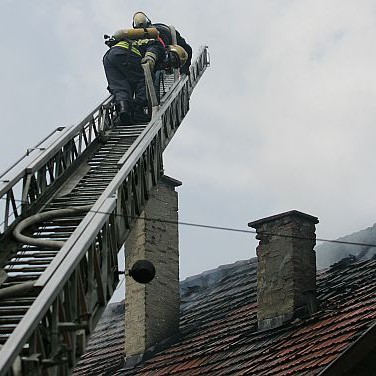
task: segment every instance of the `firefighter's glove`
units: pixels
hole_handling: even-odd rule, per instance
[[[150,70],[153,71],[155,66],[155,64],[157,57],[153,52],[147,51],[143,59],[141,61],[142,64],[149,64]]]

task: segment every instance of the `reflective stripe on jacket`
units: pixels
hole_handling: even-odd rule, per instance
[[[126,41],[121,41],[119,42],[112,47],[121,47],[125,49],[129,49],[129,43]],[[135,47],[132,44],[131,50],[132,52],[141,57],[142,57],[142,55],[140,51]]]

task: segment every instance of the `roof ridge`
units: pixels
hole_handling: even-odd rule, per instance
[[[228,264],[221,265],[216,268],[204,271],[201,273],[196,275],[190,276],[180,281],[180,286],[182,290],[195,286],[200,286],[204,285],[209,286],[216,282],[224,276],[230,269],[237,268],[242,265],[257,264],[257,257],[251,257],[253,258],[243,260],[239,260],[235,262]]]

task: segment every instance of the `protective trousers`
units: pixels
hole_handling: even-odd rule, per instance
[[[141,63],[141,57],[121,47],[113,47],[103,56],[103,63],[105,72],[107,79],[110,92],[115,95],[115,102],[125,101],[132,113],[142,112],[143,108],[147,106],[147,100],[145,79]]]

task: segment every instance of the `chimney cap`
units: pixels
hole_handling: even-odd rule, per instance
[[[312,222],[315,224],[319,223],[319,221],[317,217],[295,210],[291,210],[286,212],[271,216],[261,219],[254,221],[248,223],[248,226],[256,229],[265,223],[270,222],[281,219],[282,218],[290,216],[294,217],[300,217]]]
[[[166,175],[163,175],[162,177],[162,181],[169,185],[174,186],[172,187],[177,187],[182,185],[182,182],[178,180],[173,178]]]

